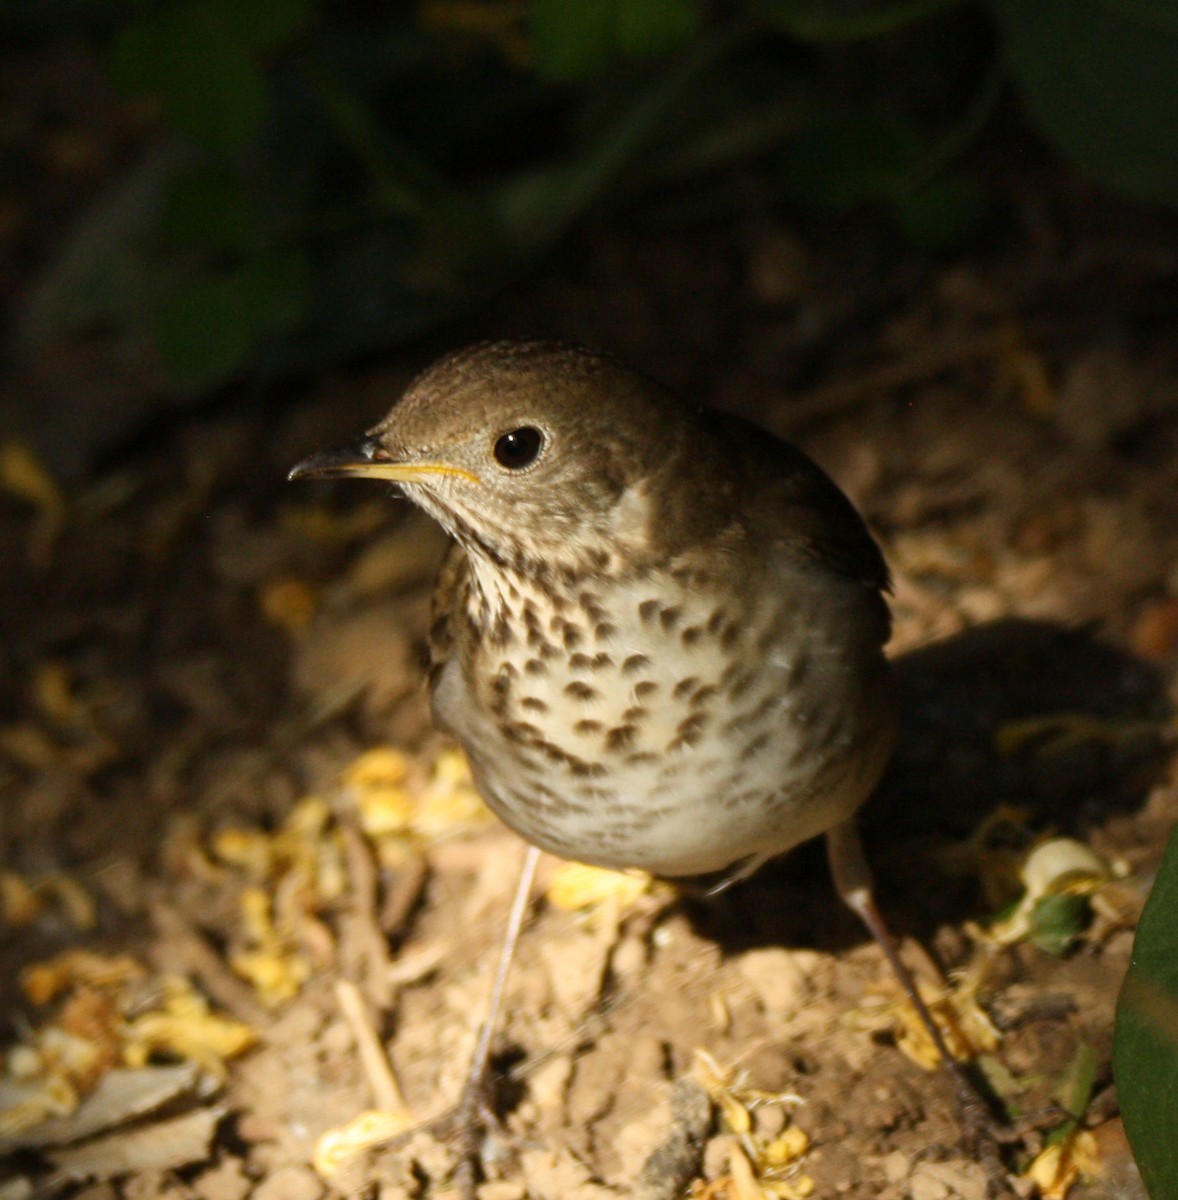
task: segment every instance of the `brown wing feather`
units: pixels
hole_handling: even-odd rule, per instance
[[[881,616],[881,642],[890,635],[890,616],[882,594],[890,590],[890,574],[886,561],[858,511],[837,485],[800,450],[757,426],[734,416],[718,415],[714,421],[748,467],[746,512],[775,514],[764,535],[778,542],[788,553],[855,580],[876,596]]]

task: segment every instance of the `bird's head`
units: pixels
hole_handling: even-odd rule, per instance
[[[484,343],[448,356],[416,378],[383,420],[352,446],[311,456],[291,470],[290,478],[354,476],[389,480],[438,521],[474,555],[527,570],[530,563],[604,570],[612,556],[640,557],[652,538],[649,480],[672,456],[682,408],[656,385],[611,358],[556,343]]]

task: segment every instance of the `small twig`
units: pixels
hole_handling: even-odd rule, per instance
[[[350,911],[341,952],[341,959],[346,969],[353,969],[361,980],[366,998],[378,1013],[386,1013],[392,1001],[392,989],[389,976],[390,964],[387,941],[381,928],[378,913],[378,878],[371,847],[352,821],[341,817],[340,826],[345,852],[351,899]]]
[[[265,1028],[272,1018],[247,984],[233,974],[206,939],[179,910],[169,904],[157,892],[150,900],[151,919],[162,944],[153,957],[167,956],[173,969],[178,961],[182,967],[193,974],[210,997],[230,1013],[255,1029]]]
[[[388,1112],[404,1112],[408,1109],[384,1046],[377,1034],[362,996],[358,988],[348,980],[340,979],[334,983],[335,995],[343,1016],[351,1028],[362,1067],[366,1075],[376,1108]]]

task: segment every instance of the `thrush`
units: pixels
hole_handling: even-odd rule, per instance
[[[689,406],[613,357],[551,342],[479,344],[446,357],[416,378],[385,418],[352,447],[311,456],[290,477],[361,476],[392,480],[454,539],[437,583],[430,640],[432,714],[465,748],[477,788],[494,812],[533,846],[580,862],[723,886],[808,839],[826,833],[837,889],[876,934],[948,1061],[948,1054],[875,910],[853,818],[876,784],[891,754],[897,725],[892,680],[884,649],[890,630],[888,568],[861,517],[839,488],[803,452],[744,420]]]

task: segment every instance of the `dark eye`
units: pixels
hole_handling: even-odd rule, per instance
[[[501,435],[495,443],[493,452],[496,461],[506,469],[519,470],[528,467],[537,459],[544,445],[544,436],[538,428],[526,426],[512,430]]]

